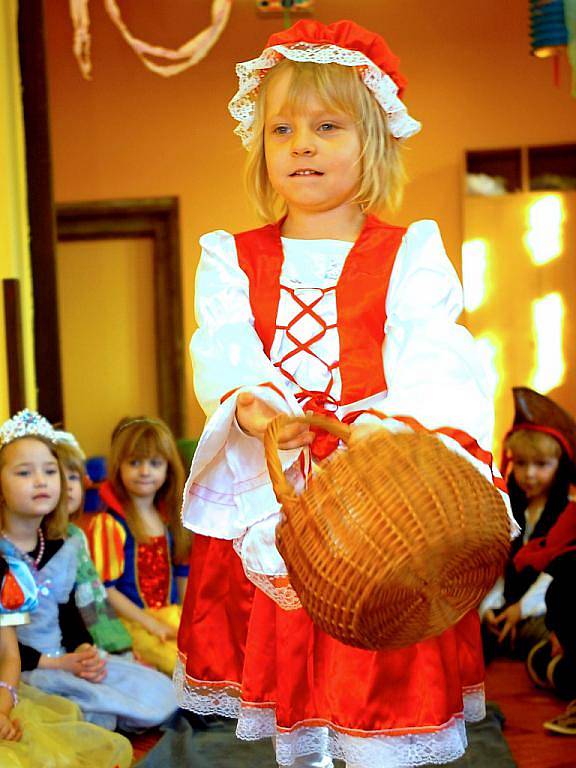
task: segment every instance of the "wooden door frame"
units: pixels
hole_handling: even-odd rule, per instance
[[[22,88],[22,103],[24,120],[30,260],[34,308],[33,319],[35,376],[38,410],[51,422],[58,423],[63,421],[63,408],[60,369],[60,355],[56,293],[55,230],[47,68],[45,45],[45,25],[44,0],[27,0],[18,4],[18,28],[19,58]]]
[[[60,242],[147,237],[153,242],[154,322],[156,341],[156,366],[159,416],[169,425],[176,438],[185,436],[183,326],[179,225],[179,202],[176,197],[76,202],[56,205],[56,218],[57,238]],[[60,366],[53,374],[61,377]]]

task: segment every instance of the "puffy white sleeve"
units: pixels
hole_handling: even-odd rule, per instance
[[[457,320],[463,309],[462,287],[455,270],[446,254],[437,224],[431,220],[417,221],[408,228],[396,258],[387,295],[385,338],[383,349],[383,361],[388,391],[370,399],[369,406],[389,417],[381,423],[393,431],[409,429],[410,420],[414,420],[427,429],[438,432],[438,437],[451,449],[467,458],[489,481],[498,485],[508,509],[508,501],[499,472],[490,455],[493,432],[493,392],[472,336]],[[377,418],[367,413],[358,419],[357,423],[372,422]],[[509,510],[512,531],[517,533],[517,526]]]
[[[233,236],[223,231],[217,231],[201,237],[202,254],[196,278],[195,306],[198,329],[193,335],[190,346],[196,395],[207,416],[207,422],[196,451],[184,493],[183,522],[186,527],[198,533],[225,539],[240,538],[250,525],[276,512],[279,507],[270,484],[261,441],[242,432],[235,420],[236,399],[240,391],[256,391],[259,397],[281,412],[302,414],[301,410],[264,351],[262,343],[254,328],[254,319],[250,303],[248,278],[239,265]],[[290,467],[299,456],[299,451],[282,451],[283,466]]]
[[[474,340],[467,330],[456,322],[463,308],[462,291],[458,277],[445,252],[437,224],[432,221],[418,221],[408,229],[398,253],[391,278],[386,307],[386,332],[383,354],[387,391],[379,403],[386,414],[412,417],[427,428],[452,427],[465,431],[488,451],[491,445],[493,425],[492,393],[476,350]]]

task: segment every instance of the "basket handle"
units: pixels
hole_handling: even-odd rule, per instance
[[[293,504],[297,498],[296,491],[287,479],[282,467],[278,451],[278,437],[281,430],[284,426],[298,423],[320,428],[339,438],[347,445],[350,439],[351,427],[334,418],[329,418],[321,415],[293,416],[288,416],[284,414],[280,414],[271,420],[264,435],[264,441],[265,457],[274,492],[279,503],[283,505]]]

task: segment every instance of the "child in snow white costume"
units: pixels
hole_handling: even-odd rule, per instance
[[[380,37],[346,20],[326,26],[314,21],[302,21],[270,38],[261,57],[237,66],[241,86],[229,107],[240,123],[237,131],[249,151],[248,182],[261,213],[272,222],[279,207],[284,216],[276,223],[234,236],[222,230],[205,235],[196,285],[197,330],[191,344],[196,393],[208,417],[185,490],[183,521],[196,534],[179,638],[179,662],[175,674],[181,704],[201,714],[217,713],[238,718],[237,735],[243,739],[273,737],[278,765],[326,768],[338,757],[351,768],[440,764],[461,756],[466,746],[464,720],[484,717],[483,670],[478,621],[475,611],[442,635],[400,650],[373,652],[345,646],[316,628],[299,604],[273,540],[280,510],[270,485],[261,437],[274,414],[328,413],[352,425],[379,424],[389,429],[431,428],[452,449],[466,456],[486,478],[503,488],[489,452],[493,417],[490,395],[469,334],[455,322],[462,309],[461,288],[434,221],[419,221],[406,228],[388,225],[373,215],[400,192],[399,141],[420,129],[399,99],[405,84],[397,60]],[[280,437],[284,468],[302,489],[312,460],[326,458],[337,446],[337,440],[299,425],[287,427]]]

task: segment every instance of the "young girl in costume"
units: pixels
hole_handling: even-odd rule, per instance
[[[576,582],[576,498],[572,498],[546,537],[533,539],[515,556],[514,563],[519,572],[531,568],[537,571],[544,571],[551,576],[552,580],[546,594],[546,625],[550,632],[550,636],[536,644],[528,655],[527,666],[530,677],[538,687],[552,689],[563,698],[572,700],[563,713],[543,723],[545,729],[564,735],[576,736],[576,680],[576,623],[574,619],[574,589]]]
[[[41,765],[46,768],[90,768],[95,765],[105,768],[128,768],[132,761],[132,749],[128,740],[119,734],[113,734],[97,726],[83,722],[80,710],[76,705],[60,697],[47,695],[23,683],[19,685],[20,659],[15,627],[29,622],[28,612],[37,606],[37,586],[28,568],[20,559],[8,557],[8,561],[0,555],[0,764],[6,768],[31,768]]]
[[[545,598],[552,576],[529,569],[521,573],[514,567],[512,559],[534,540],[546,536],[568,503],[570,483],[576,476],[573,460],[576,443],[576,426],[570,417],[551,400],[528,388],[513,388],[515,411],[514,424],[504,440],[504,467],[511,466],[508,482],[512,510],[522,533],[514,542],[509,563],[504,574],[484,600],[480,608],[483,621],[483,636],[486,661],[491,660],[495,655],[502,654],[525,658],[532,647],[548,638],[545,620],[546,609]]]
[[[183,523],[195,532],[175,677],[182,705],[202,714],[216,713],[238,718],[237,735],[245,740],[272,737],[279,765],[327,767],[338,757],[354,768],[376,768],[450,762],[465,751],[464,718],[481,719],[484,713],[481,644],[476,611],[437,637],[400,650],[373,652],[345,646],[316,628],[298,604],[273,539],[280,512],[266,469],[262,435],[275,414],[324,413],[356,426],[376,424],[386,429],[433,429],[448,446],[464,455],[492,482],[490,447],[493,417],[489,391],[470,335],[455,322],[462,309],[461,287],[433,221],[419,221],[406,228],[386,224],[375,215],[400,195],[402,178],[400,142],[420,129],[400,99],[406,82],[398,69],[398,61],[380,37],[346,20],[330,25],[305,20],[270,38],[259,58],[236,66],[241,85],[229,108],[241,125],[236,129],[248,150],[247,181],[258,210],[272,224],[234,236],[221,230],[204,236],[196,284],[196,310],[199,327],[191,342],[195,389],[208,420],[196,452],[184,496]],[[303,486],[310,461],[325,458],[337,447],[337,440],[302,426],[288,426],[281,435],[282,460],[293,484]]]
[[[90,556],[88,541],[83,530],[74,523],[70,522],[67,528],[67,535],[79,538],[78,567],[76,578],[75,600],[79,611],[95,645],[109,652],[116,653],[131,651],[132,641],[129,633],[117,616],[108,599],[106,590],[99,578]],[[71,521],[78,520],[83,515],[84,483],[86,476],[83,453],[73,435],[65,432],[58,432],[58,455],[63,467],[66,481],[67,499],[67,512]]]
[[[176,661],[176,636],[181,614],[181,600],[188,571],[189,535],[180,524],[180,511],[183,482],[183,469],[172,434],[163,421],[141,417],[122,420],[113,431],[108,482],[101,487],[101,496],[108,509],[94,517],[88,532],[93,560],[107,591],[110,602],[127,627],[132,638],[134,651],[146,662],[171,675]]]
[[[0,510],[1,524],[0,553],[22,561],[29,566],[38,587],[38,609],[31,614],[31,623],[17,627],[24,680],[48,693],[58,693],[79,704],[86,719],[110,729],[135,730],[158,725],[174,713],[177,706],[171,686],[164,676],[131,660],[105,654],[95,647],[76,607],[74,589],[78,562],[79,540],[75,537],[63,538],[67,523],[67,494],[61,466],[56,451],[58,436],[46,420],[34,412],[22,411],[0,427]]]
[[[545,574],[550,582],[545,595],[546,611],[546,626],[550,634],[535,644],[528,654],[527,666],[530,676],[537,686],[552,689],[564,698],[569,699],[576,697],[576,623],[574,619],[574,586],[576,582],[576,497],[571,486],[564,506],[556,521],[545,534],[535,536],[519,550],[514,558],[514,566],[520,577],[535,579],[536,574]],[[576,483],[576,423],[572,417],[548,398],[538,396],[537,404],[542,404],[533,429],[544,428],[547,434],[554,434],[562,446],[563,454],[570,460],[570,480]],[[572,701],[564,714],[544,723],[544,728],[567,735],[576,735],[576,701]],[[537,393],[530,393],[533,398]]]

